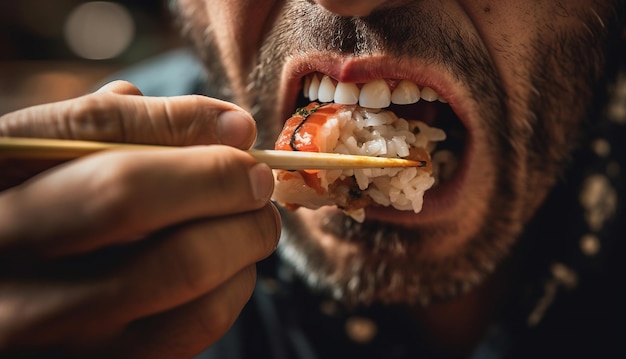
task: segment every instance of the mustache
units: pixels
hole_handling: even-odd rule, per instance
[[[494,73],[494,66],[488,54],[478,39],[465,35],[454,21],[441,10],[423,7],[419,2],[400,7],[381,9],[366,17],[342,17],[323,10],[320,6],[304,1],[289,2],[274,31],[269,37],[271,41],[264,46],[264,50],[296,53],[301,51],[320,50],[356,57],[370,55],[382,52],[400,57],[420,58],[427,62],[443,64],[454,73],[464,75],[459,78],[467,80],[474,74]],[[288,44],[288,48],[280,44]]]
[[[344,17],[333,14],[310,2],[303,0],[286,3],[283,11],[261,47],[257,64],[249,79],[249,88],[255,104],[252,112],[262,125],[258,143],[264,147],[270,145],[280,131],[273,109],[279,83],[273,79],[279,78],[285,61],[291,56],[321,51],[351,57],[363,57],[382,53],[400,58],[417,59],[426,63],[441,65],[459,81],[471,89],[471,93],[480,97],[480,102],[493,113],[485,119],[486,126],[492,128],[504,128],[501,122],[504,117],[505,92],[500,85],[500,80],[494,64],[479,39],[462,32],[458,25],[442,11],[425,7],[418,2],[413,2],[405,6],[382,9],[366,17]]]
[[[419,3],[379,10],[366,17],[342,17],[323,10],[317,6],[304,1],[291,3],[287,7],[283,18],[290,23],[291,30],[297,31],[301,40],[295,49],[319,49],[358,57],[384,51],[399,56],[419,53],[421,57],[440,63],[453,63],[447,59],[455,57],[458,52],[467,54],[472,44],[467,43],[467,39],[462,39],[459,30],[448,16],[435,9],[424,8]],[[288,33],[281,29],[282,34]]]

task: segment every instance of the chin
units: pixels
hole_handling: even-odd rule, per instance
[[[390,221],[369,219],[360,224],[334,208],[323,208],[318,210],[300,209],[294,211],[282,210],[285,226],[278,251],[296,270],[311,287],[330,294],[336,299],[351,304],[370,304],[374,302],[390,304],[426,305],[455,298],[469,291],[484,281],[497,267],[500,261],[506,257],[516,235],[503,226],[491,226],[471,229],[477,234],[468,236],[464,228],[454,223],[412,226],[399,225]]]
[[[340,100],[340,83],[355,83],[361,92],[359,106],[388,109],[408,120],[419,120],[443,130],[448,134],[447,139],[432,150],[433,168],[437,168],[435,185],[425,193],[422,210],[418,213],[381,206],[365,207],[365,219],[361,224],[334,207],[311,209],[283,210],[285,228],[279,251],[313,287],[329,292],[336,298],[353,304],[379,302],[385,303],[426,304],[456,297],[470,290],[483,281],[507,255],[522,226],[522,197],[518,195],[520,169],[505,163],[518,156],[507,141],[491,133],[484,116],[493,116],[493,123],[506,116],[503,106],[493,106],[499,99],[494,94],[482,103],[472,96],[473,89],[457,79],[450,71],[419,59],[400,59],[377,55],[355,58],[320,52],[301,57],[293,57],[285,63],[286,77],[282,84],[283,104],[279,116],[285,119],[296,108],[332,93]],[[370,83],[388,87],[388,91],[396,101],[382,106],[367,101],[367,91],[382,92]],[[418,94],[408,94],[409,101],[393,95],[401,82],[409,82]],[[332,86],[318,85],[324,77],[331,79]],[[490,106],[490,111],[481,110],[482,106]],[[502,190],[513,186],[511,191]]]

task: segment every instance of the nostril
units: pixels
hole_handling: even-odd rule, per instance
[[[388,0],[315,0],[315,2],[329,11],[341,16],[350,16],[361,17],[369,15],[374,10],[379,7]]]

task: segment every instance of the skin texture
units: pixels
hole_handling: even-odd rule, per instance
[[[331,73],[337,81],[360,82],[383,77],[387,67],[396,66],[405,69],[391,77],[417,78],[439,87],[454,110],[469,124],[472,159],[465,179],[452,204],[439,213],[394,221],[376,218],[359,225],[334,209],[283,211],[285,234],[279,249],[312,284],[350,302],[372,302],[427,303],[454,298],[482,283],[508,255],[521,231],[556,180],[574,145],[597,81],[601,78],[606,33],[610,30],[614,5],[609,2],[502,1],[486,4],[473,1],[260,1],[251,14],[245,2],[178,0],[178,9],[183,32],[195,45],[208,67],[225,74],[223,79],[236,102],[251,110],[259,123],[258,147],[271,147],[286,116],[296,105],[293,93],[298,91],[298,78],[311,70]],[[427,193],[424,207],[437,200]],[[236,16],[246,21],[228,21],[227,16]],[[242,32],[258,34],[247,39]]]
[[[56,353],[110,357],[189,357],[195,355],[226,332],[250,297],[256,276],[254,263],[270,254],[276,246],[281,224],[276,208],[268,202],[273,186],[271,170],[235,147],[247,149],[254,139],[256,129],[249,115],[234,105],[204,97],[144,98],[137,88],[127,82],[114,82],[93,94],[64,102],[26,109],[0,117],[0,133],[4,136],[32,136],[175,145],[214,144],[207,146],[148,152],[117,151],[89,156],[59,165],[42,161],[0,161],[4,175],[0,203],[0,353],[36,354],[50,357]],[[219,115],[227,116],[228,124],[219,125]]]

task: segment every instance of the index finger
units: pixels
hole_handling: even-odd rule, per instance
[[[267,165],[257,162],[247,154],[226,146],[202,146],[182,149],[168,149],[156,151],[111,151],[68,163],[22,185],[0,194],[0,249],[12,256],[19,252],[45,256],[55,256],[89,251],[140,237],[177,224],[201,218],[218,217],[255,210],[264,206],[269,200],[273,187],[272,171]]]

